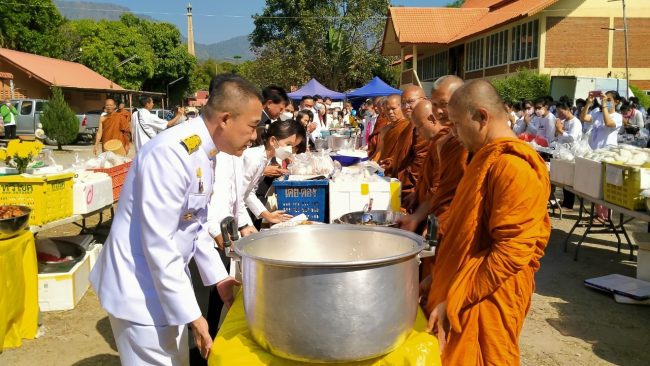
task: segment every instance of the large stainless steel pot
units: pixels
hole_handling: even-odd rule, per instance
[[[370,211],[357,211],[348,213],[343,215],[333,222],[337,224],[349,224],[358,225],[375,226],[396,227],[398,226],[397,221],[404,216],[402,213],[386,210],[372,210]]]
[[[412,330],[418,305],[418,254],[423,248],[422,238],[410,232],[389,228],[348,225],[312,225],[265,231],[244,238],[234,244],[235,251],[242,261],[244,304],[248,325],[254,339],[263,347],[275,355],[294,360],[316,362],[341,362],[374,358],[392,350],[401,344]]]

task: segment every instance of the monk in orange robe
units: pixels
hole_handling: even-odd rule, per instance
[[[94,153],[97,154],[100,144],[103,152],[104,150],[103,146],[107,141],[114,140],[119,140],[122,144],[127,155],[130,147],[131,131],[131,117],[129,113],[125,108],[116,111],[116,105],[114,100],[109,98],[105,102],[105,107],[106,115],[100,117],[98,129],[95,142]]]
[[[520,365],[518,341],[525,317],[529,309],[534,288],[534,274],[539,268],[541,258],[550,235],[550,222],[546,207],[550,186],[548,172],[543,159],[527,144],[519,140],[508,126],[508,115],[497,92],[488,81],[476,80],[467,83],[454,93],[449,104],[449,116],[460,141],[474,155],[451,203],[446,232],[437,250],[431,285],[426,308],[430,312],[429,328],[436,333],[440,342],[443,365]]]
[[[376,110],[378,115],[372,130],[368,138],[368,157],[371,158],[375,157],[377,155],[380,135],[380,133],[389,123],[385,113],[385,106],[387,99],[386,97],[376,97],[373,101]]]
[[[389,172],[391,176],[395,177],[400,180],[402,187],[402,197],[406,196],[415,190],[416,184],[419,178],[421,168],[426,158],[429,145],[429,141],[418,136],[415,126],[412,120],[413,111],[420,102],[426,100],[426,96],[423,89],[418,86],[409,86],[403,91],[402,98],[402,111],[404,115],[411,123],[409,127],[410,135],[398,143],[404,148],[397,150],[392,158]]]
[[[436,137],[435,147],[431,146],[430,153],[434,155],[431,160],[437,166],[434,170],[429,172],[423,171],[423,175],[431,175],[426,180],[433,188],[421,186],[420,191],[420,198],[419,205],[412,215],[402,218],[400,226],[403,230],[416,231],[421,228],[428,215],[434,213],[439,219],[439,236],[444,230],[446,212],[453,197],[457,186],[464,173],[467,162],[467,151],[460,143],[457,138],[450,133],[452,123],[449,119],[447,108],[448,102],[455,90],[463,85],[463,80],[455,76],[443,76],[435,82],[432,90],[431,109],[435,123],[419,120],[417,124],[420,128],[423,136]],[[422,106],[428,108],[428,104]],[[424,193],[429,193],[426,197]]]
[[[387,98],[385,113],[389,120],[390,124],[383,128],[380,134],[380,140],[375,161],[378,161],[385,170],[385,175],[392,177],[392,167],[393,157],[400,151],[404,149],[404,144],[410,144],[411,131],[410,130],[410,121],[404,117],[401,108],[401,99],[400,95],[392,95]]]

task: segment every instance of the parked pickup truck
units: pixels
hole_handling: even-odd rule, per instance
[[[10,101],[19,113],[16,120],[16,131],[17,135],[33,135],[36,129],[40,128],[40,117],[43,111],[44,106],[49,101],[41,99],[16,99]],[[79,125],[78,142],[92,142],[94,139],[94,135],[92,131],[87,129],[87,119],[85,114],[77,114]],[[56,142],[47,138],[46,143],[52,143],[56,144]]]

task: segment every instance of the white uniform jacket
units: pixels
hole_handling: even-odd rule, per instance
[[[214,164],[216,148],[203,120],[199,117],[194,123],[187,123],[182,130],[163,132],[160,136],[143,147],[136,157],[125,181],[110,234],[90,276],[91,282],[104,309],[114,317],[143,325],[165,326],[186,324],[201,316],[189,275],[188,264],[191,258],[195,259],[204,284],[211,285],[225,279],[228,275],[215,248],[214,242],[205,228],[208,204],[212,193]]]

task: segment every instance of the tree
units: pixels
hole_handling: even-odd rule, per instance
[[[460,8],[464,4],[465,0],[454,0],[446,5],[446,7],[453,8]]]
[[[0,26],[0,46],[30,53],[59,58],[64,57],[67,46],[66,39],[60,37],[60,29],[65,24],[65,20],[58,11],[51,0],[26,0],[19,2],[15,1],[0,3],[0,12],[3,16]]]
[[[278,0],[267,0],[265,8],[261,15],[255,15],[255,28],[250,37],[255,52],[258,56],[258,61],[244,69],[262,80],[277,80],[286,77],[291,85],[300,85],[313,76],[330,88],[342,90],[362,85],[373,77],[373,72],[387,64],[379,53],[386,12],[389,4],[389,0],[298,0],[294,1]]]
[[[71,143],[76,140],[79,129],[79,121],[77,117],[65,100],[61,89],[57,87],[52,87],[52,96],[43,108],[43,113],[40,119],[44,131],[48,138],[56,140],[58,148],[58,150],[62,150],[62,145]]]
[[[546,74],[540,74],[534,71],[527,69],[523,69],[515,74],[502,79],[493,80],[492,83],[499,93],[502,99],[509,101],[528,100],[533,100],[550,95],[550,76]]]
[[[240,65],[228,62],[221,62],[213,59],[209,59],[201,62],[197,62],[194,66],[190,77],[189,90],[195,91],[200,90],[207,90],[212,79],[217,73],[240,73]]]

